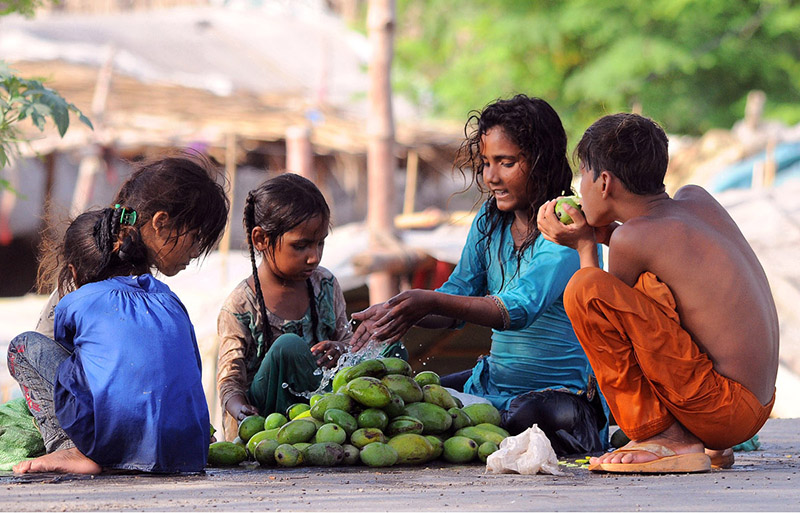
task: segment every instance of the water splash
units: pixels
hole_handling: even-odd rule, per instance
[[[291,388],[288,383],[283,383],[282,387],[288,390],[294,395],[308,399],[317,394],[324,394],[328,385],[339,370],[356,365],[362,361],[379,358],[385,346],[384,344],[373,339],[370,339],[365,347],[357,352],[351,352],[349,345],[347,351],[341,354],[335,366],[329,369],[323,368],[319,368],[314,371],[314,375],[321,375],[320,383],[317,389],[309,391],[296,391]]]

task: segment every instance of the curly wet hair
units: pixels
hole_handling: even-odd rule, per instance
[[[573,175],[567,155],[567,137],[560,118],[553,108],[543,99],[520,94],[508,99],[499,99],[489,104],[480,111],[471,111],[464,128],[465,138],[457,153],[455,165],[464,177],[470,177],[470,185],[474,183],[485,196],[490,192],[482,180],[483,166],[481,155],[481,138],[492,128],[501,127],[504,133],[521,151],[528,164],[529,173],[526,182],[529,205],[528,236],[518,250],[519,257],[531,246],[539,235],[536,219],[536,212],[543,203],[558,196],[573,194],[571,187]],[[486,228],[483,236],[488,239],[498,228],[502,229],[513,221],[513,212],[500,212],[493,197],[489,195]]]

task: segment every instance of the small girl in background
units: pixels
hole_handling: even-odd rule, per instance
[[[233,290],[224,303],[218,318],[219,349],[217,383],[223,414],[223,424],[226,440],[232,440],[237,436],[238,422],[249,415],[282,412],[290,405],[308,400],[291,392],[316,391],[321,381],[320,368],[330,368],[336,365],[341,354],[348,349],[352,331],[348,321],[342,289],[331,271],[319,266],[330,223],[330,210],[322,194],[312,182],[296,174],[285,173],[268,180],[248,194],[243,214],[253,273]],[[256,253],[260,253],[261,261],[256,265]],[[387,355],[397,347],[384,350]]]
[[[23,333],[11,341],[8,351],[8,368],[20,386],[43,437],[47,455],[17,463],[14,472],[55,472],[96,474],[107,468],[157,472],[199,472],[205,467],[210,437],[209,415],[201,380],[201,363],[194,330],[184,306],[171,290],[149,273],[154,267],[171,277],[194,259],[210,250],[221,235],[227,220],[228,202],[223,190],[203,166],[187,158],[168,158],[137,170],[123,187],[122,193],[131,203],[81,214],[71,223],[60,246],[45,258],[40,269],[39,284],[57,282],[59,300],[54,311],[54,340],[37,332]]]

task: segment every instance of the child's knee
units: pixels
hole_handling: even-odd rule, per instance
[[[279,354],[295,354],[299,352],[308,352],[309,348],[308,344],[304,339],[297,335],[292,333],[285,333],[276,338],[269,349]]]
[[[598,286],[609,278],[609,274],[600,268],[581,268],[572,276],[565,289],[563,297],[564,306],[568,316],[583,309],[591,297],[595,297]]]

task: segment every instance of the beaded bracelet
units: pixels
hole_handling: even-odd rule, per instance
[[[510,326],[510,317],[508,311],[502,301],[498,296],[492,295],[487,296],[492,299],[497,307],[500,311],[503,321],[503,325],[502,330],[507,330]]]

